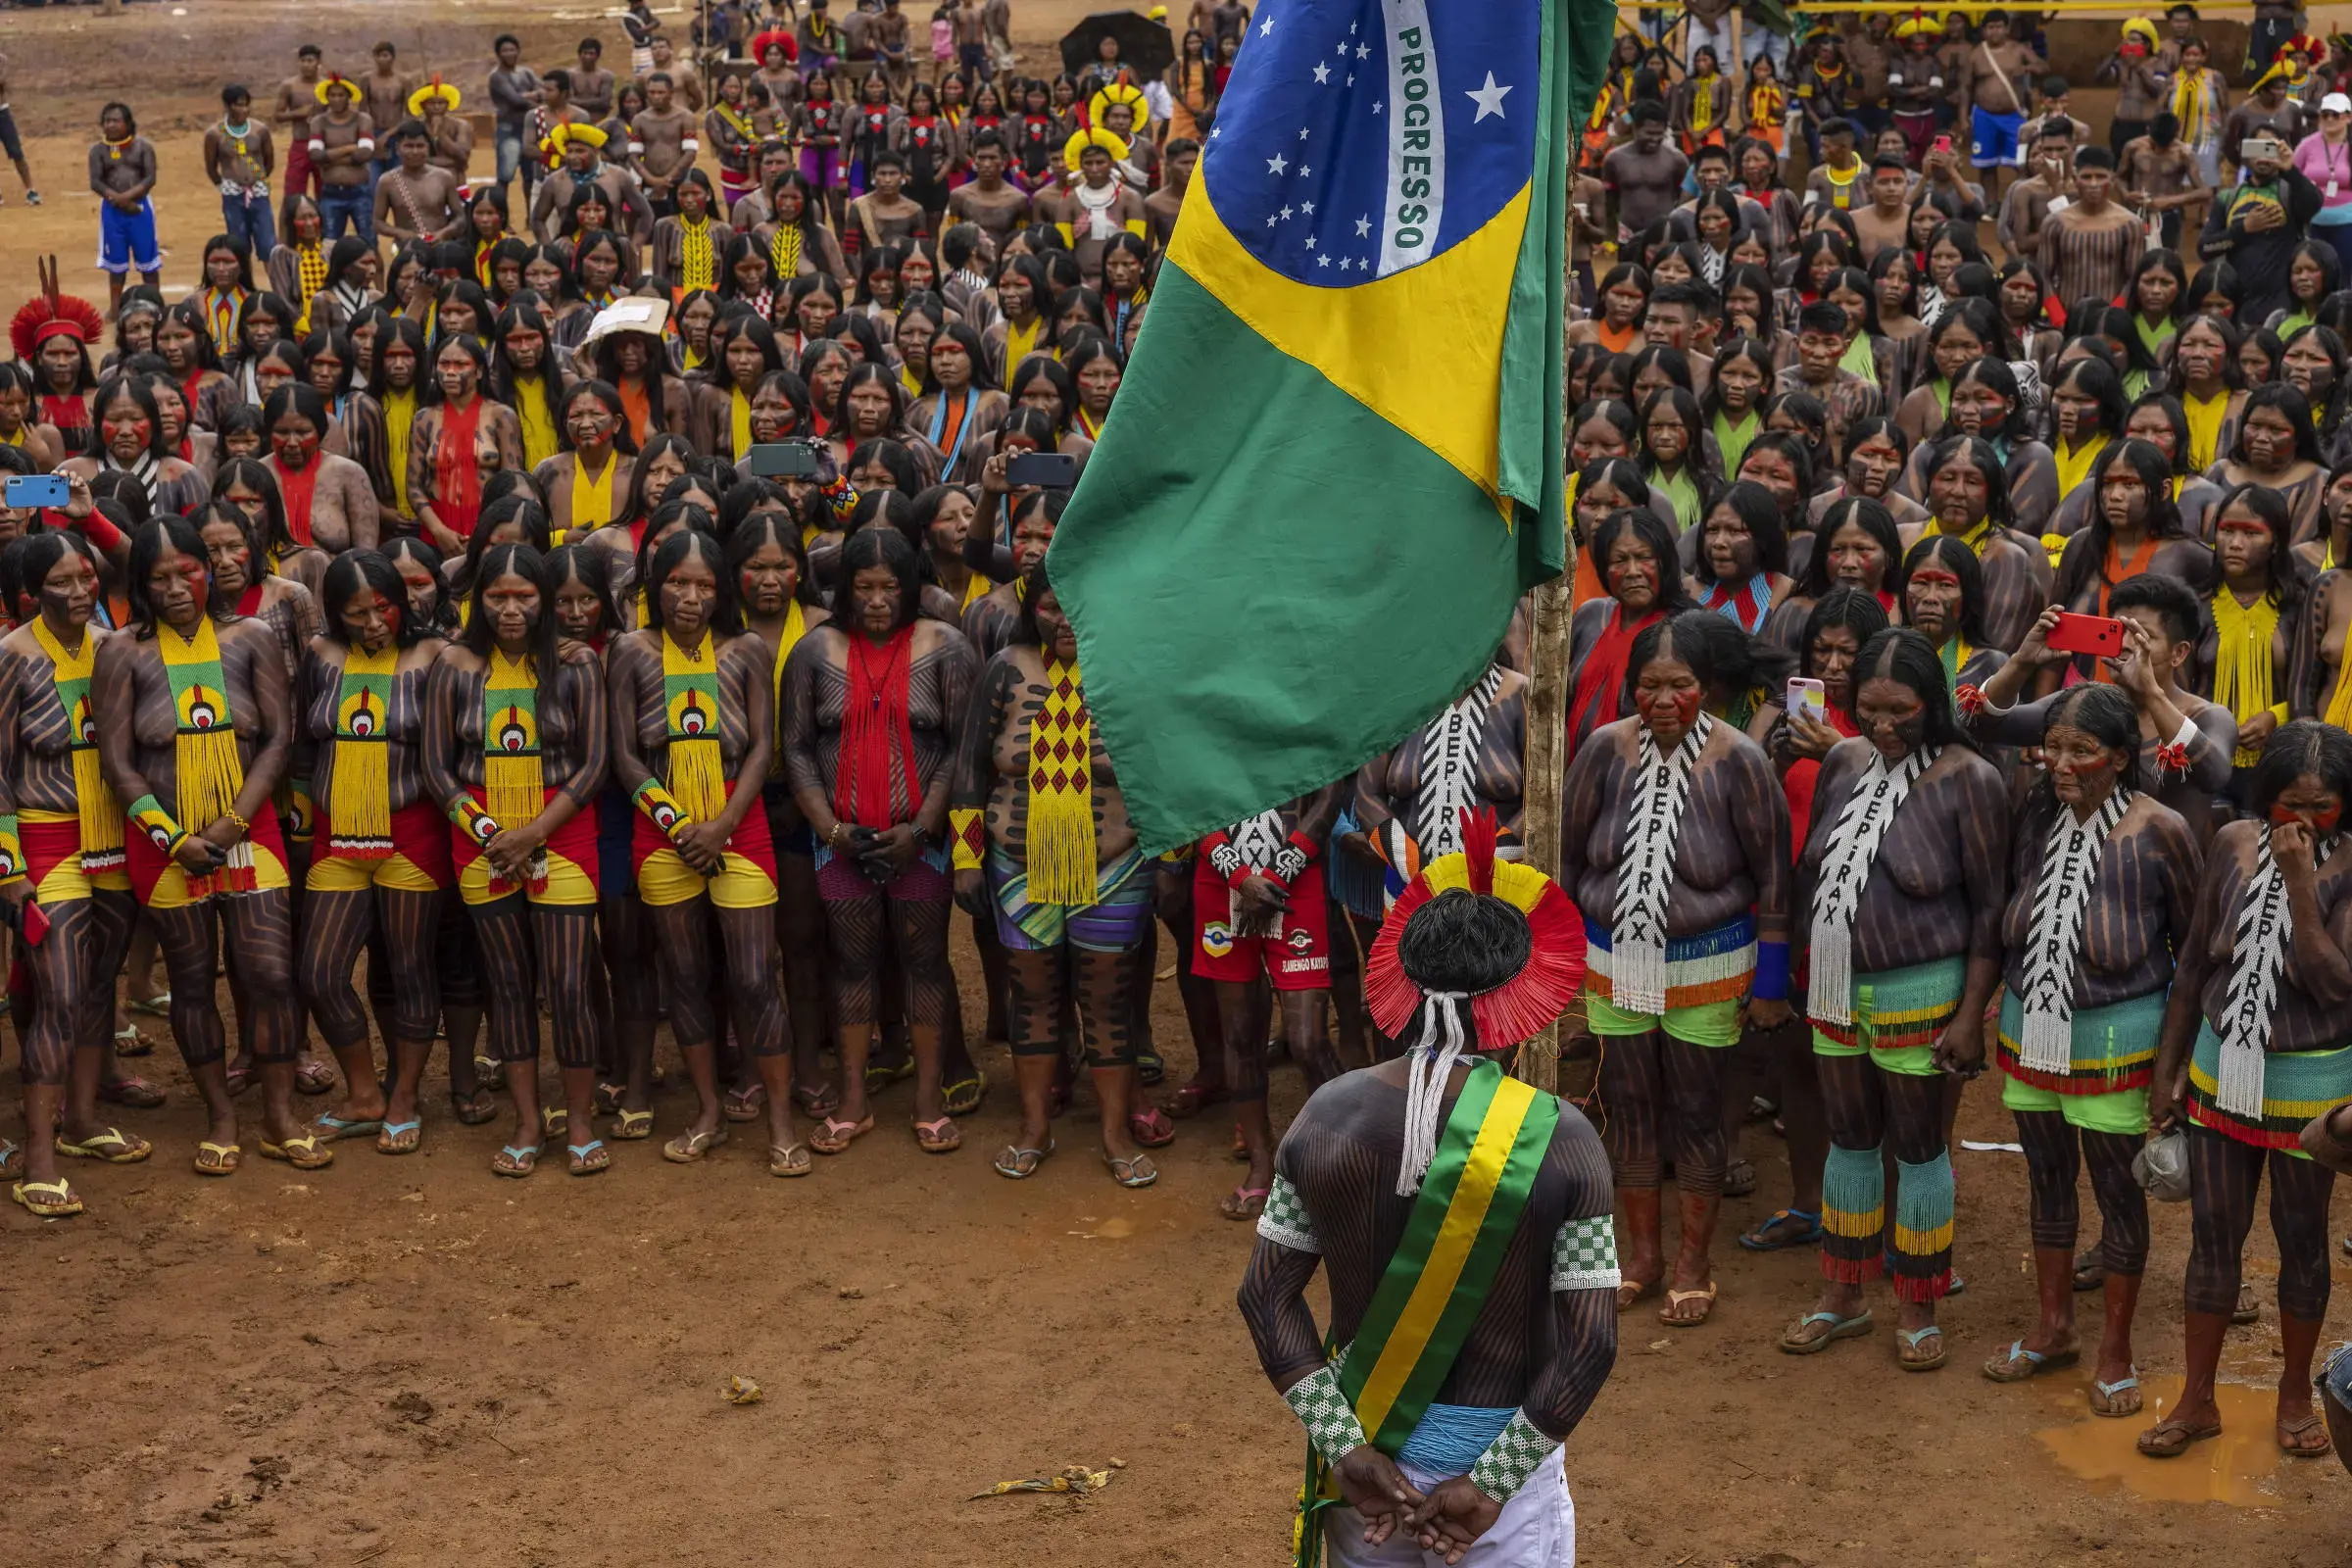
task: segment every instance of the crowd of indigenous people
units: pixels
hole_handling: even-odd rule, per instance
[[[12,927],[24,1137],[1,1144],[17,1202],[44,1217],[81,1211],[69,1168],[154,1152],[112,1109],[161,1101],[122,1060],[150,1047],[113,1002],[166,1017],[206,1109],[194,1169],[227,1177],[253,1154],[314,1170],[352,1139],[403,1156],[427,1136],[426,1067],[445,1049],[449,1121],[504,1123],[491,1170],[597,1175],[628,1140],[693,1164],[752,1126],[779,1178],[850,1152],[891,1100],[925,1152],[952,1153],[988,1086],[974,1048],[1009,1044],[1021,1124],[993,1168],[1030,1178],[1082,1087],[1110,1178],[1143,1188],[1180,1120],[1201,1117],[1244,1171],[1219,1210],[1312,1262],[1308,1150],[1275,1142],[1266,1083],[1277,1051],[1318,1087],[1366,1062],[1407,1084],[1399,1034],[1438,998],[1486,997],[1475,960],[1424,963],[1400,1011],[1389,912],[1445,877],[1512,888],[1526,787],[1528,622],[1427,726],[1350,775],[1157,858],[1143,855],[1089,705],[1046,551],[1118,388],[1248,10],[1199,5],[1166,72],[1138,81],[1109,36],[1085,74],[1029,80],[1004,68],[985,6],[945,7],[923,60],[894,3],[836,22],[814,1],[790,24],[728,38],[709,90],[637,7],[626,78],[584,40],[573,65],[534,72],[498,39],[496,177],[482,178],[453,85],[404,72],[389,45],[351,76],[307,50],[266,113],[237,85],[206,142],[225,220],[167,305],[153,220],[157,162],[127,104],[109,104],[89,157],[113,296],[104,311],[45,275],[0,365],[0,473],[65,477],[63,501],[0,514],[0,913]],[[2299,37],[2280,34],[2218,171],[2200,172],[2170,107],[2119,148],[2093,146],[1993,11],[1958,39],[1868,22],[1806,42],[1785,90],[1765,51],[1734,94],[1704,41],[1678,59],[1630,37],[1590,129],[1576,195],[1587,290],[1567,355],[1574,576],[1564,841],[1568,1070],[1606,1154],[1564,1217],[1592,1256],[1560,1274],[1681,1330],[1708,1321],[1720,1202],[1759,1185],[1742,1141],[1783,1132],[1789,1188],[1737,1245],[1819,1254],[1820,1299],[1778,1342],[1799,1355],[1876,1335],[1871,1282],[1891,1275],[1894,1362],[1925,1373],[1947,1361],[1937,1303],[1962,1287],[1951,1148],[1965,1085],[1991,1068],[2026,1153],[2038,1313],[1983,1370],[2003,1383],[2089,1360],[2097,1414],[2142,1409],[2132,1329],[2150,1244],[2143,1150],[2177,1145],[2190,1174],[2185,1396],[2140,1441],[2168,1456],[2220,1430],[2213,1384],[2228,1328],[2262,1311],[2240,1264],[2265,1176],[2279,1254],[2279,1447],[2327,1452],[2310,1375],[2328,1292],[2331,1174],[2352,1159],[2352,881],[2341,817],[2352,783],[2352,398],[2348,110]],[[2180,6],[2169,44],[2128,27],[2118,70],[2220,112],[2226,91]],[[1168,1092],[1149,1002],[1162,957],[1174,968],[1195,1071]],[[665,1023],[693,1094],[656,1128],[656,1028]],[[985,1016],[965,1017],[949,955],[959,922],[979,953]],[[1790,122],[1822,149],[1800,191],[1785,183]],[[1869,77],[1865,43],[1941,75]],[[1435,1135],[1415,1064],[1407,1152]],[[1053,483],[1015,482],[1033,457],[1069,459]]]

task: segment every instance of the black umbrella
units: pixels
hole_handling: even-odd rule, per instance
[[[1075,77],[1100,62],[1100,39],[1107,34],[1117,40],[1119,61],[1139,82],[1159,76],[1174,62],[1174,45],[1167,25],[1131,10],[1090,14],[1062,38],[1059,47],[1065,71]]]

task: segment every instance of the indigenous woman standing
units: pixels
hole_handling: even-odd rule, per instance
[[[1999,980],[1999,923],[2006,894],[2009,815],[2005,785],[1959,727],[1936,649],[1919,633],[1900,629],[1881,632],[1863,646],[1855,672],[1855,737],[1835,747],[1821,765],[1807,844],[1797,863],[1797,886],[1809,943],[1808,1009],[1832,1142],[1824,1176],[1823,1293],[1815,1308],[1783,1333],[1782,1348],[1804,1355],[1872,1329],[1861,1287],[1891,1260],[1896,1282],[1898,1365],[1915,1372],[1940,1368],[1948,1353],[1935,1315],[1950,1280],[1954,1189],[1944,1129],[1942,1073],[1981,1070],[1984,1012]],[[1893,1225],[1887,1225],[1883,1150],[1891,1150],[1900,1171]]]
[[[1733,726],[1710,717],[1701,707],[1717,679],[1707,638],[1690,627],[1705,612],[1688,612],[1634,638],[1624,688],[1634,712],[1595,731],[1574,757],[1565,787],[1568,808],[1562,831],[1563,882],[1587,916],[1586,1022],[1604,1041],[1602,1089],[1613,1166],[1627,1216],[1626,1280],[1619,1293],[1619,1310],[1668,1286],[1661,1322],[1684,1327],[1706,1321],[1717,1294],[1709,1257],[1726,1160],[1719,1086],[1724,1053],[1740,1041],[1743,1002],[1749,1024],[1768,1029],[1787,1021],[1789,843],[1786,801],[1764,752]],[[1671,1137],[1681,1200],[1681,1245],[1670,1281],[1658,1250],[1661,1146]]]
[[[398,1154],[416,1152],[421,1137],[416,1093],[440,1021],[440,997],[436,948],[445,894],[454,881],[445,823],[424,786],[422,763],[426,680],[445,644],[430,623],[409,614],[406,588],[389,560],[369,550],[338,556],[322,581],[326,625],[305,648],[293,690],[302,751],[314,759],[309,776],[313,824],[324,826],[323,845],[315,837],[306,882],[298,972],[303,1000],[343,1068],[348,1099],[341,1114],[320,1115],[314,1130],[325,1141],[375,1134],[378,1152]],[[353,971],[360,955],[378,934],[392,1003],[377,1021],[389,1054],[388,1077],[378,1074]]]
[[[608,1168],[611,1155],[591,1133],[599,1034],[592,978],[597,964],[598,866],[594,806],[608,767],[608,708],[602,664],[592,649],[560,641],[552,574],[538,553],[525,545],[495,545],[481,557],[462,643],[446,651],[428,678],[422,784],[434,811],[447,817],[460,894],[472,916],[488,999],[491,1043],[514,1104],[514,1137],[490,1162],[495,1174],[522,1178],[536,1167],[543,1132],[566,1129],[569,1173],[581,1177]],[[566,1105],[542,1113],[538,1096],[538,1015],[543,1004],[550,1016]]]
[[[981,673],[962,731],[950,809],[957,903],[971,914],[991,917],[1009,957],[1012,1042],[1022,1102],[1021,1133],[995,1160],[1000,1174],[1024,1179],[1054,1150],[1051,1128],[1065,998],[1074,1004],[1099,1101],[1101,1148],[1114,1182],[1133,1189],[1152,1185],[1159,1174],[1131,1128],[1141,1026],[1136,976],[1153,917],[1153,862],[1142,853],[1086,703],[1075,639],[1041,563],[1025,578],[1019,634]]]
[[[790,1036],[776,972],[773,906],[777,900],[775,853],[758,783],[765,777],[774,741],[772,654],[759,638],[743,634],[733,584],[711,537],[689,526],[654,550],[643,583],[647,625],[613,642],[608,655],[614,774],[639,807],[632,850],[638,892],[655,935],[671,1025],[702,1103],[695,1122],[662,1151],[673,1162],[696,1162],[727,1138],[717,1082],[710,925],[719,928],[730,1014],[767,1093],[771,1176],[805,1176],[811,1164],[792,1119]],[[902,961],[913,967],[915,954],[903,945]]]
[[[91,623],[101,596],[97,554],[74,532],[36,534],[24,544],[17,570],[40,606],[37,616],[0,641],[0,740],[9,762],[0,777],[0,895],[11,911],[8,924],[28,935],[45,921],[47,936],[18,950],[32,974],[35,1004],[29,1018],[19,1015],[28,1145],[13,1200],[40,1218],[81,1213],[81,1200],[58,1173],[58,1155],[127,1164],[149,1157],[151,1145],[97,1120],[98,1092],[114,1019],[112,978],[122,962],[136,907],[123,866],[122,810],[101,774],[90,694],[95,654],[107,633]]]
[[[1999,1035],[2004,1103],[2014,1114],[2029,1162],[2034,1258],[2041,1317],[2034,1329],[1984,1364],[1986,1378],[2015,1383],[2079,1360],[2074,1305],[2079,1177],[2087,1162],[2102,1223],[2105,1326],[2088,1401],[2098,1415],[2123,1417],[2142,1407],[2130,1336],[2150,1237],[2145,1195],[2131,1171],[2146,1129],[2146,1089],[2165,1013],[2167,984],[2186,938],[2202,857],[2180,816],[2139,789],[2138,714],[2119,688],[2086,682],[2071,688],[2047,710],[2039,746],[2046,772],[2018,821],[2012,845],[2010,897],[2003,919],[2004,967]]]
[[[416,414],[410,436],[407,464],[407,498],[424,537],[446,556],[461,555],[478,517],[482,484],[496,471],[523,466],[520,422],[513,410],[489,400],[484,387],[490,366],[486,349],[470,334],[443,337],[434,357],[435,399]]]
[[[2185,1125],[2190,1172],[2191,1248],[2184,1280],[2185,1386],[2176,1407],[2137,1440],[2141,1453],[2170,1458],[2223,1430],[2213,1391],[2223,1343],[2238,1298],[2242,1252],[2266,1171],[2278,1252],[2281,1350],[2275,1437],[2281,1450],[2296,1457],[2324,1454],[2330,1442],[2312,1406],[2312,1363],[2330,1293],[2328,1220],[2334,1176],[2298,1148],[2303,1125],[2352,1098],[2352,1037],[2343,1021],[2352,1005],[2352,964],[2346,917],[2352,904],[2352,858],[2342,855],[2341,811],[2352,789],[2352,737],[2330,726],[2298,720],[2273,734],[2249,784],[2249,816],[2223,826],[2211,844],[2167,1010],[2149,1100],[2149,1123],[2159,1131]]]
[[[310,1169],[327,1163],[332,1153],[297,1120],[290,1102],[302,1025],[294,984],[287,857],[270,794],[286,766],[292,731],[285,660],[267,626],[217,608],[204,546],[194,527],[178,517],[146,523],[133,541],[127,581],[134,633],[101,644],[95,662],[95,714],[105,779],[128,808],[126,869],[157,935],[169,976],[172,1029],[212,1118],[194,1160],[200,1174],[225,1175],[237,1169],[242,1154],[224,1062],[224,1032],[214,990],[216,956],[223,946],[242,978],[265,1096],[263,1153]]]
[[[1588,556],[1597,562],[1604,594],[1577,607],[1570,628],[1570,668],[1577,673],[1570,702],[1567,743],[1571,757],[1598,727],[1615,721],[1623,711],[1627,661],[1635,639],[1651,625],[1691,606],[1676,557],[1674,539],[1668,523],[1643,507],[1613,511],[1593,529],[1590,546],[1579,551],[1580,562]]]
[[[960,1135],[943,1107],[941,1054],[956,1000],[946,949],[951,885],[944,834],[956,727],[968,711],[976,670],[969,645],[956,629],[916,616],[921,585],[916,549],[894,527],[868,527],[851,535],[841,549],[834,619],[808,632],[786,664],[784,730],[788,778],[818,845],[814,864],[832,938],[834,999],[841,1058],[843,1107],[812,1140],[819,1152],[838,1153],[874,1125],[866,1103],[866,1058],[874,1022],[886,918],[909,999],[907,1012],[917,1066],[914,1134],[925,1152],[945,1152],[959,1146]]]

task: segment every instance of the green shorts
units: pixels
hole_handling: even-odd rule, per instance
[[[1741,1035],[1740,1000],[1728,999],[1687,1006],[1668,1006],[1662,1014],[1629,1012],[1618,1008],[1608,1000],[1588,990],[1584,994],[1588,1025],[1592,1034],[1601,1037],[1630,1037],[1660,1030],[1674,1039],[1719,1050],[1737,1045]]]
[[[2003,1073],[2002,1104],[2014,1112],[2062,1112],[2068,1125],[2086,1131],[2136,1137],[2146,1132],[2148,1125],[2147,1107],[2149,1089],[2145,1086],[2106,1093],[2064,1095],[2034,1086]]]
[[[1850,1057],[1867,1054],[1882,1070],[1908,1076],[1936,1076],[1939,1070],[1933,1061],[1934,1042],[1957,1011],[1968,973],[1965,957],[1954,956],[1905,968],[1855,976],[1850,1026],[1815,1024],[1812,1045],[1817,1055]]]

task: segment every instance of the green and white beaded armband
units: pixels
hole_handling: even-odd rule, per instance
[[[1327,1364],[1287,1389],[1283,1396],[1300,1420],[1316,1449],[1328,1463],[1336,1464],[1343,1456],[1366,1441],[1361,1425],[1349,1401],[1340,1390],[1335,1370]]]
[[[1550,1290],[1554,1293],[1594,1289],[1615,1289],[1622,1281],[1614,1246],[1613,1221],[1609,1214],[1565,1221],[1555,1234],[1551,1258]]]
[[[1481,1455],[1470,1471],[1470,1479],[1479,1491],[1499,1503],[1508,1503],[1544,1460],[1559,1448],[1559,1441],[1543,1432],[1521,1410]]]
[[[1321,1249],[1309,1215],[1296,1188],[1278,1172],[1273,1178],[1267,1200],[1255,1225],[1259,1238],[1298,1251],[1319,1255]]]

